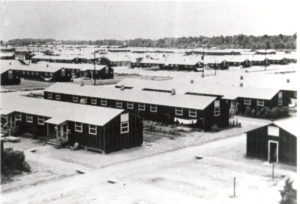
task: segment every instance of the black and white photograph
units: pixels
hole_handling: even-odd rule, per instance
[[[258,0],[138,1],[10,1],[0,0],[0,56],[1,84],[0,89],[1,141],[1,180],[0,203],[7,204],[162,204],[296,204],[298,184],[297,163],[297,141],[300,134],[300,122],[297,112],[297,94],[299,87],[299,72],[297,42],[299,4],[293,0],[278,1]]]

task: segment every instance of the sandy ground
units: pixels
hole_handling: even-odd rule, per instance
[[[89,203],[197,203],[201,202],[210,203],[276,203],[280,198],[278,190],[282,188],[282,183],[286,177],[294,177],[295,172],[281,167],[276,167],[276,177],[274,181],[271,178],[271,166],[264,162],[241,162],[241,160],[248,160],[242,156],[238,159],[223,158],[233,147],[245,148],[245,136],[237,136],[211,142],[204,145],[194,146],[141,158],[104,167],[89,172],[83,175],[66,178],[34,186],[21,190],[3,194],[3,203],[21,203],[26,200],[29,203],[80,203],[84,202]],[[230,198],[233,194],[233,177],[236,177],[237,181],[236,198]],[[223,156],[208,156],[217,149],[222,152]],[[204,158],[200,160],[195,159],[195,156],[200,156]]]
[[[206,83],[211,84],[217,84],[231,86],[239,86],[242,81],[244,87],[272,88],[285,88],[289,89],[298,87],[299,83],[297,79],[297,64],[290,64],[288,65],[272,65],[266,68],[266,72],[264,66],[257,66],[246,69],[242,69],[239,67],[232,67],[228,70],[217,70],[216,75],[214,70],[205,70],[205,78],[202,77],[202,72],[198,72],[190,71],[192,72],[182,71],[155,71],[147,70],[139,68],[132,69],[127,67],[115,67],[115,74],[122,74],[122,73],[139,75],[140,77],[144,76],[161,77],[171,77],[172,79],[184,81],[189,82],[192,80]],[[240,76],[244,76],[244,80],[240,80]],[[287,79],[289,79],[289,83],[287,83]]]
[[[268,66],[266,70],[263,66],[254,66],[247,69],[243,69],[240,67],[230,67],[229,70],[218,70],[215,74],[215,70],[205,70],[205,78],[202,77],[202,72],[172,71],[165,71],[163,70],[155,71],[139,68],[134,69],[127,67],[114,67],[115,74],[114,79],[102,80],[97,80],[97,85],[114,84],[125,78],[136,78],[156,80],[168,80],[172,79],[190,82],[190,80],[213,84],[221,84],[229,86],[238,86],[242,81],[245,87],[282,88],[286,88],[288,89],[298,87],[299,83],[297,79],[297,64],[290,64],[288,65],[274,65]],[[1,91],[7,90],[16,91],[40,89],[46,88],[52,85],[54,82],[45,82],[32,80],[22,79],[21,85],[17,85],[1,86]],[[83,80],[87,84],[93,84],[93,80]],[[73,83],[80,83],[81,79],[76,79]],[[243,81],[240,80],[240,76],[244,77]],[[286,83],[288,79],[290,83]],[[257,83],[258,80],[261,83]]]
[[[277,178],[273,182],[270,178],[271,168],[265,161],[245,158],[245,137],[242,132],[267,122],[263,120],[244,118],[239,118],[243,124],[242,128],[227,129],[218,133],[200,132],[193,132],[184,137],[179,137],[174,140],[163,138],[152,143],[145,144],[141,147],[122,151],[106,155],[82,150],[74,151],[67,149],[56,149],[52,146],[46,145],[23,138],[21,143],[7,143],[6,146],[12,146],[16,149],[24,150],[28,161],[34,172],[27,174],[16,177],[14,182],[2,185],[2,195],[3,203],[38,203],[140,203],[194,203],[204,201],[208,203],[225,203],[232,202],[243,203],[249,199],[261,201],[266,198],[261,193],[269,194],[268,199],[279,200],[278,190],[286,177],[294,174],[295,168],[278,164],[276,171]],[[237,192],[237,198],[232,199],[232,182],[233,177],[237,178],[238,187]],[[202,160],[196,160],[194,156],[202,156]],[[78,174],[77,169],[86,173]]]

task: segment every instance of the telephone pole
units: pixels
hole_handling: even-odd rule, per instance
[[[203,69],[202,76],[204,79],[205,74],[204,76],[205,67],[204,55],[205,56],[204,50],[204,46],[203,49],[203,53],[202,57],[203,63]]]
[[[94,71],[93,75],[94,81],[94,85],[96,85],[96,53],[94,50]]]
[[[265,70],[266,72],[267,61],[266,54],[267,52],[265,48]]]

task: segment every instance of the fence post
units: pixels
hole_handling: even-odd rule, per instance
[[[233,192],[233,197],[236,197],[236,177],[234,177],[233,180],[233,189],[234,187]]]
[[[272,180],[274,180],[274,171],[275,163],[273,161],[272,166]]]

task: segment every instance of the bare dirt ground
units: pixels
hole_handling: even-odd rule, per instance
[[[201,202],[208,203],[276,203],[280,198],[279,191],[282,187],[282,183],[286,177],[294,177],[296,172],[279,167],[281,166],[276,167],[276,177],[274,181],[271,178],[271,166],[263,162],[240,162],[240,160],[225,159],[224,157],[233,147],[243,149],[245,148],[244,143],[245,137],[238,136],[211,142],[204,145],[194,146],[144,157],[137,159],[118,163],[97,169],[89,172],[83,175],[56,180],[50,182],[3,194],[3,203],[21,203],[26,200],[29,203],[80,203],[84,202],[89,203],[197,203]],[[236,198],[232,198],[233,193],[232,182],[234,176],[237,180]],[[223,156],[208,156],[218,148]],[[195,159],[195,156],[202,156],[201,160]]]
[[[291,64],[287,65],[274,65],[270,66],[265,69],[264,66],[254,66],[245,70],[240,67],[230,67],[229,70],[217,70],[216,74],[214,70],[205,70],[205,78],[202,77],[202,72],[186,71],[153,71],[141,68],[136,68],[134,69],[126,67],[121,67],[115,68],[115,73],[118,75],[124,74],[131,75],[136,75],[140,77],[138,78],[145,77],[151,78],[152,77],[162,77],[190,82],[190,80],[194,80],[195,82],[200,81],[210,84],[217,84],[231,86],[239,86],[240,82],[243,82],[244,87],[274,88],[293,88],[298,87],[297,72],[297,64]],[[240,76],[244,77],[243,81],[240,80]],[[287,83],[287,79],[289,79],[289,83]]]
[[[276,181],[271,180],[271,167],[264,161],[245,158],[245,136],[240,134],[267,121],[262,120],[241,118],[242,128],[236,128],[224,130],[218,133],[202,132],[195,132],[189,133],[185,136],[178,137],[174,140],[163,138],[152,143],[146,143],[141,147],[122,151],[106,155],[82,150],[74,151],[67,149],[56,149],[52,146],[46,145],[22,138],[21,143],[5,143],[6,147],[10,146],[25,151],[26,158],[33,169],[32,173],[16,177],[13,182],[2,185],[2,196],[4,203],[21,203],[25,201],[29,203],[80,203],[85,202],[94,203],[192,203],[204,201],[208,203],[222,201],[223,203],[232,202],[242,203],[250,198],[261,201],[265,198],[261,192],[270,193],[269,199],[279,199],[278,189],[287,176],[293,176],[295,168],[280,165],[276,167]],[[232,195],[232,178],[237,177],[238,186],[237,193],[238,197],[233,199],[229,197]],[[195,156],[204,157],[198,161]],[[77,170],[86,173],[81,175]]]

